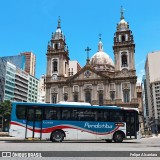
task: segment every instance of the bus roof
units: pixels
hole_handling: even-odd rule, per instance
[[[91,106],[91,104],[90,103],[82,102],[71,102],[61,101],[57,104],[62,104],[75,105],[80,105]]]
[[[80,107],[89,108],[93,108],[98,109],[96,108],[105,109],[112,109],[127,110],[134,110],[138,111],[138,108],[121,107],[119,106],[102,106],[92,105],[88,103],[75,102],[71,102],[61,103],[63,102],[55,104],[46,103],[42,103],[28,102],[12,102],[13,105],[17,105],[15,104],[19,105],[32,106],[30,105],[39,106],[49,106],[66,107],[64,106],[69,107],[78,107],[76,108]]]

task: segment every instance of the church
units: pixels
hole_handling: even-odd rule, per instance
[[[114,62],[108,54],[103,51],[103,44],[101,38],[99,38],[98,47],[98,51],[91,58],[87,57],[86,64],[83,68],[79,69],[75,74],[70,74],[69,63],[70,59],[67,46],[65,41],[65,37],[61,29],[60,18],[58,21],[58,25],[56,30],[48,44],[46,56],[47,56],[47,63],[46,82],[45,80],[46,88],[46,103],[57,103],[61,101],[76,102],[88,102],[94,105],[114,105],[128,107],[138,107],[138,104],[136,90],[136,85],[137,79],[135,65],[135,60],[134,56],[135,52],[135,45],[133,36],[132,32],[129,27],[129,24],[125,20],[123,14],[123,9],[121,9],[120,21],[117,25],[116,31],[114,35],[113,51],[114,53]],[[87,47],[86,51],[89,52],[89,47]]]

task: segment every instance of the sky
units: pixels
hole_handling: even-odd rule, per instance
[[[135,61],[136,71],[138,78],[138,82],[140,82],[144,73],[144,67],[147,53],[160,50],[160,13],[159,8],[160,4],[160,0],[86,0],[15,0],[0,0],[0,56],[10,56],[17,55],[22,52],[31,51],[36,55],[36,77],[40,78],[41,75],[46,73],[46,59],[47,45],[51,38],[52,32],[56,32],[58,17],[61,16],[61,28],[66,38],[66,42],[69,49],[69,55],[71,60],[77,60],[82,67],[85,65],[87,56],[85,50],[88,45],[91,49],[89,56],[91,57],[96,53],[98,48],[99,34],[102,34],[102,39],[104,51],[114,60],[113,48],[113,42],[114,34],[116,31],[116,27],[120,20],[120,9],[123,5],[125,21],[129,22],[129,25],[134,37],[135,46]]]

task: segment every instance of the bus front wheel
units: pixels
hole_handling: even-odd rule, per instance
[[[56,130],[52,132],[51,137],[52,142],[62,142],[64,139],[64,132],[61,130]]]
[[[117,143],[121,143],[122,142],[124,137],[122,132],[115,132],[113,138],[114,142]]]

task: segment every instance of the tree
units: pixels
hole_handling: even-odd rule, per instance
[[[5,101],[0,103],[0,115],[1,119],[2,131],[4,131],[4,129],[9,127],[10,120],[11,110],[11,102],[8,100]]]

